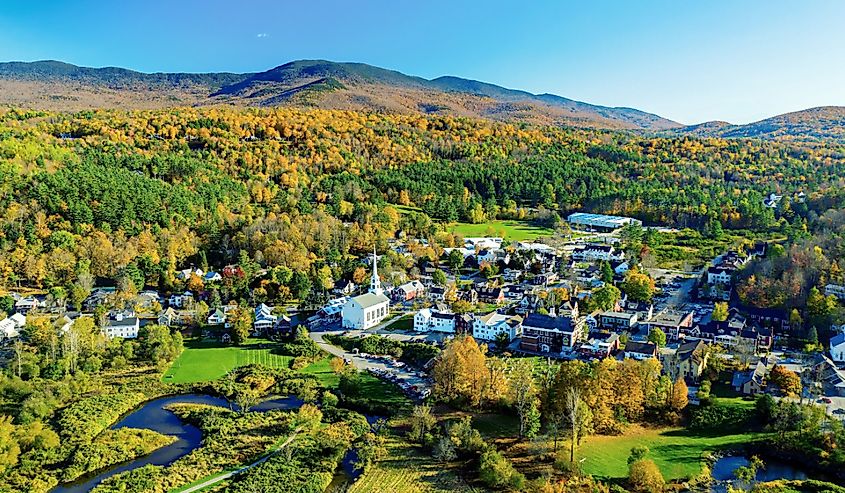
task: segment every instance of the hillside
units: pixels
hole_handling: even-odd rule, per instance
[[[746,125],[734,125],[724,122],[710,122],[671,130],[676,134],[688,134],[700,137],[744,138],[758,138],[770,140],[834,140],[845,143],[845,107],[839,106],[825,106],[779,115]]]
[[[680,127],[676,122],[636,109],[598,106],[549,94],[537,95],[477,81],[448,76],[430,80],[360,63],[340,63],[321,60],[301,60],[284,64],[263,72],[242,74],[222,73],[197,74],[177,73],[143,73],[115,67],[89,68],[53,61],[0,63],[0,104],[56,110],[76,110],[92,108],[158,108],[189,105],[285,106],[387,112],[407,114],[419,113],[484,118],[500,121],[617,129],[665,130]]]

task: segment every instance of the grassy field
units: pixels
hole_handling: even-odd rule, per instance
[[[528,241],[547,236],[552,236],[554,232],[552,229],[532,225],[526,222],[513,220],[496,220],[478,224],[462,223],[456,223],[449,226],[450,231],[466,237],[493,236],[502,237],[509,241]]]
[[[187,341],[183,352],[165,373],[162,380],[167,383],[185,383],[214,380],[222,376],[234,368],[251,364],[260,364],[271,367],[279,367],[288,368],[293,358],[289,356],[274,354],[272,349],[276,344],[269,341],[260,339],[251,339],[245,346],[237,346],[205,341]]]
[[[580,457],[585,458],[583,465],[585,473],[604,478],[621,478],[627,476],[627,459],[633,446],[646,445],[650,450],[650,455],[667,479],[674,479],[693,476],[700,472],[702,455],[706,452],[727,448],[763,437],[762,433],[742,433],[723,435],[700,434],[679,428],[649,429],[638,426],[631,426],[623,436],[589,436],[577,452]]]
[[[453,465],[437,463],[430,456],[419,453],[411,447],[392,438],[388,443],[388,458],[377,463],[369,469],[348,489],[348,493],[369,493],[384,492],[401,493],[422,492],[426,493],[453,492],[479,492],[482,491],[469,485],[461,478]]]
[[[413,329],[414,314],[406,314],[394,320],[390,324],[385,327],[385,330],[393,331],[394,330],[399,330],[408,331]]]

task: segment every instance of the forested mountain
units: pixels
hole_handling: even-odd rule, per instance
[[[674,129],[675,134],[688,134],[707,137],[738,138],[757,138],[773,140],[836,140],[840,142],[845,142],[845,107],[839,106],[825,106],[779,115],[756,122],[744,125],[734,125],[724,122],[711,122]]]
[[[661,130],[678,127],[677,123],[636,109],[602,107],[547,94],[538,95],[456,77],[445,77],[429,80],[359,63],[341,63],[319,60],[301,60],[284,64],[264,72],[243,74],[218,73],[206,74],[147,74],[119,68],[87,68],[54,61],[26,63],[16,62],[0,64],[0,103],[44,109],[73,110],[121,107],[154,108],[191,105],[231,104],[253,106],[288,106],[402,113],[421,113],[486,118],[501,121],[603,128]]]

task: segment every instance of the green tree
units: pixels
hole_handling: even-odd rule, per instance
[[[665,486],[665,479],[656,464],[651,459],[641,459],[633,462],[629,466],[629,477],[628,475],[629,484],[633,491],[641,493],[658,493],[662,492]]]
[[[711,318],[714,321],[723,321],[727,320],[729,314],[729,310],[727,302],[715,302]]]
[[[448,281],[446,274],[440,269],[436,269],[432,274],[432,280],[436,285],[441,287],[446,285]]]
[[[605,284],[605,285],[593,291],[590,298],[594,307],[600,310],[612,310],[616,304],[621,298],[621,291],[611,284]]]
[[[664,331],[657,327],[652,327],[649,332],[648,337],[648,341],[653,343],[660,348],[665,346],[667,342],[667,337]]]
[[[625,280],[622,284],[622,290],[627,294],[629,298],[635,301],[650,301],[654,294],[655,288],[655,284],[653,279],[645,273],[639,273],[636,269],[632,269],[627,274]]]
[[[241,345],[245,343],[253,327],[253,316],[250,310],[245,307],[239,307],[230,311],[229,316],[231,323],[231,330],[232,342],[237,345]]]

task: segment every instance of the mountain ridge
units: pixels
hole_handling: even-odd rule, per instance
[[[845,106],[823,106],[777,115],[755,122],[737,125],[722,121],[713,121],[684,125],[652,113],[629,107],[614,107],[592,104],[549,93],[535,94],[486,82],[449,75],[429,79],[363,63],[314,59],[291,61],[261,72],[149,73],[118,67],[86,67],[55,60],[28,62],[0,62],[0,104],[58,110],[78,111],[84,109],[110,108],[149,109],[180,106],[231,105],[268,107],[283,106],[382,112],[437,114],[490,119],[507,122],[652,132],[658,135],[689,135],[699,137],[748,138],[787,140],[834,140],[845,144]]]

